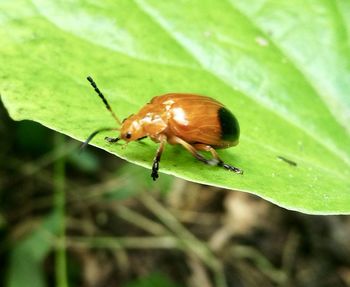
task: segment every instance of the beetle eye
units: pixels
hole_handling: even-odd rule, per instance
[[[129,139],[131,138],[131,133],[129,132],[126,133],[126,138]]]

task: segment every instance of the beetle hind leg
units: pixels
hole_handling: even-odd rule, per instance
[[[210,165],[219,166],[239,174],[243,174],[243,170],[225,163],[222,161],[217,153],[214,148],[208,145],[202,144],[196,144],[192,145],[190,144],[178,137],[173,137],[169,139],[169,142],[175,144],[175,143],[180,144],[187,150],[196,158],[206,164]],[[209,151],[212,155],[213,159],[207,159],[198,152],[199,151]]]
[[[208,145],[202,144],[194,144],[194,148],[197,150],[207,151],[211,153],[213,158],[210,160],[208,161],[213,161],[217,163],[211,165],[216,165],[224,168],[230,171],[232,171],[239,174],[243,174],[243,170],[234,166],[227,164],[223,162],[214,148]]]

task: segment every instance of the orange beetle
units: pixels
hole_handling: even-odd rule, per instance
[[[108,142],[113,143],[122,139],[127,142],[138,140],[149,137],[155,142],[160,143],[153,162],[151,177],[155,180],[159,177],[158,172],[160,159],[166,142],[170,144],[180,144],[196,158],[204,163],[215,166],[219,166],[236,173],[243,174],[243,170],[225,163],[220,159],[215,149],[223,148],[227,148],[238,144],[240,131],[238,122],[234,115],[219,102],[209,97],[192,94],[187,94],[171,93],[155,97],[136,114],[130,116],[121,122],[115,114],[94,81],[91,77],[86,77],[98,95],[103,101],[105,105],[120,126],[120,128],[108,128],[100,129],[92,133],[84,143],[82,147],[85,147],[92,139],[96,135],[101,131],[120,130],[120,136],[115,138],[105,137]],[[197,151],[209,151],[212,155],[212,159],[207,159]]]

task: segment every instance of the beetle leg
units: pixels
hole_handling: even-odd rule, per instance
[[[156,155],[153,161],[151,177],[152,177],[154,181],[159,177],[158,173],[159,167],[159,163],[161,158],[162,152],[163,152],[166,141],[166,137],[165,136],[160,139],[160,144],[156,153]]]
[[[118,137],[114,138],[110,137],[105,137],[105,140],[110,143],[114,143],[120,140],[120,138]]]
[[[194,157],[203,162],[209,165],[215,165],[220,166],[228,170],[232,171],[236,173],[243,174],[242,170],[236,167],[227,164],[222,161],[219,157],[216,151],[211,146],[203,144],[196,144],[193,146],[180,138],[176,137],[172,137],[169,142],[180,144],[191,153]],[[208,151],[212,153],[213,159],[208,160],[199,153],[198,154],[198,150]]]
[[[168,141],[173,144],[179,144],[181,145],[187,150],[197,159],[207,164],[212,165],[217,165],[217,163],[213,164],[214,163],[210,160],[208,160],[197,151],[196,148],[179,137],[174,136]]]
[[[198,151],[207,151],[211,153],[213,157],[212,159],[208,160],[208,164],[215,166],[215,165],[219,165],[220,161],[221,163],[222,161],[219,157],[216,151],[211,146],[203,144],[194,144],[193,147]]]
[[[143,137],[137,139],[137,141],[140,141],[146,138],[147,138],[147,136],[143,136]]]
[[[243,170],[225,163],[221,160],[218,154],[214,148],[208,145],[202,144],[195,144],[194,146],[197,150],[201,150],[210,152],[214,158],[210,160],[215,162],[212,163],[212,165],[222,166],[220,167],[222,167],[228,170],[232,171],[236,173],[243,174]]]

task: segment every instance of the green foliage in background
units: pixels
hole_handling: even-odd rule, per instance
[[[41,287],[46,286],[45,281],[45,275],[42,266],[44,260],[53,246],[54,240],[54,235],[58,233],[59,221],[60,219],[56,213],[52,213],[44,219],[42,223],[38,224],[38,228],[15,246],[11,254],[10,261],[10,265],[7,280],[7,287],[14,287],[27,286],[29,281],[32,286]]]
[[[201,183],[251,192],[287,208],[310,213],[350,213],[350,48],[350,3],[344,0],[296,1],[233,0],[221,1],[200,0],[166,1],[149,0],[89,1],[5,0],[0,2],[0,35],[2,42],[0,49],[0,85],[1,97],[11,116],[17,120],[30,119],[82,141],[95,129],[116,125],[85,79],[87,75],[93,76],[121,119],[134,113],[154,96],[169,92],[188,92],[208,95],[224,103],[238,117],[241,127],[241,140],[239,146],[219,152],[224,160],[243,169],[245,174],[240,176],[215,167],[207,166],[193,159],[191,155],[179,147],[166,146],[159,171]],[[124,150],[121,145],[110,145],[102,138],[115,135],[108,132],[95,138],[93,144],[138,165],[150,168],[157,145],[148,140],[143,143],[130,143]],[[282,156],[296,162],[298,166],[293,166],[277,157]]]
[[[124,287],[179,287],[179,285],[177,285],[172,282],[164,275],[160,273],[155,273],[153,274],[152,274],[147,277],[136,280],[133,282],[129,283]]]

